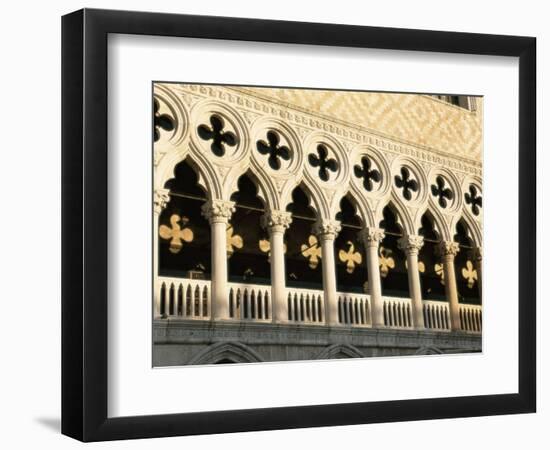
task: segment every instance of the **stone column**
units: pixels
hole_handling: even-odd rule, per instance
[[[270,249],[271,287],[272,320],[277,323],[288,322],[288,310],[286,298],[285,265],[284,235],[285,231],[290,225],[292,221],[290,212],[272,210],[267,212],[262,218],[262,225],[268,230],[270,238]]]
[[[210,200],[202,206],[202,213],[204,217],[208,219],[211,227],[211,320],[226,320],[230,319],[229,310],[229,299],[227,287],[228,272],[227,267],[227,240],[226,235],[228,222],[233,212],[235,211],[234,202],[230,201],[216,200]]]
[[[153,250],[153,313],[155,318],[161,318],[160,291],[160,284],[158,279],[159,275],[158,270],[159,242],[159,217],[162,211],[170,199],[168,189],[155,189],[153,193]],[[166,316],[169,312],[165,309]],[[168,292],[165,297],[168,298]],[[166,303],[164,308],[167,308]]]
[[[401,238],[398,242],[399,246],[406,254],[409,290],[412,303],[413,326],[417,329],[424,329],[424,324],[423,305],[422,300],[420,278],[420,274],[418,266],[418,254],[423,245],[424,238],[422,236],[414,235],[409,235]]]
[[[443,266],[446,297],[449,304],[450,317],[451,321],[451,331],[457,331],[461,329],[460,322],[458,295],[454,263],[454,259],[459,250],[459,244],[452,241],[443,241],[438,244]]]
[[[338,325],[338,308],[336,278],[336,269],[334,251],[334,241],[341,228],[339,221],[324,220],[320,220],[313,226],[313,232],[318,238],[321,243],[322,259],[323,280],[325,311],[325,320],[327,325],[331,326]]]
[[[472,257],[475,267],[477,274],[477,280],[480,299],[482,300],[482,247],[477,247],[473,249],[472,253]]]
[[[384,326],[384,319],[382,295],[379,260],[379,246],[385,235],[384,230],[378,228],[368,227],[362,231],[361,236],[366,250],[368,281],[372,314],[372,326],[378,328]]]

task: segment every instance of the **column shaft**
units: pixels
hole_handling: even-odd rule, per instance
[[[272,294],[271,297],[272,311],[271,315],[274,323],[281,323],[288,322],[288,307],[286,298],[285,261],[284,233],[291,223],[291,216],[289,212],[270,210],[266,214],[262,219],[264,227],[268,230],[270,238],[270,262]]]
[[[385,235],[383,229],[373,228],[368,228],[363,231],[363,240],[365,244],[367,260],[368,283],[372,313],[372,327],[384,327],[384,318],[382,294],[379,261],[379,245]]]
[[[227,239],[226,235],[228,222],[234,209],[234,202],[218,200],[214,200],[206,203],[202,208],[203,215],[210,221],[211,229],[211,320],[227,320],[231,318],[229,312],[229,299],[227,285],[228,274],[227,265]]]
[[[153,193],[153,272],[153,314],[155,318],[161,318],[161,307],[160,288],[158,264],[159,252],[159,217],[163,209],[164,209],[170,198],[168,189],[155,189]],[[165,298],[168,299],[169,292],[167,290],[166,293]],[[167,316],[169,311],[165,310]]]
[[[409,290],[409,294],[411,298],[412,306],[412,316],[414,329],[423,329],[425,325],[424,322],[423,308],[420,279],[420,274],[418,266],[418,253],[423,244],[423,236],[408,235],[400,239],[399,244],[400,248],[405,252],[407,260],[407,266]]]
[[[459,250],[459,245],[455,242],[449,241],[445,241],[440,243],[440,251],[442,259],[445,285],[446,297],[449,304],[450,317],[451,321],[451,331],[457,331],[461,329],[459,304],[458,299],[458,293],[456,281],[456,277],[454,263],[454,259]]]
[[[325,306],[325,316],[326,324],[330,326],[338,325],[338,306],[336,276],[336,269],[334,251],[334,241],[340,229],[340,225],[338,221],[323,220],[316,223],[314,227],[314,231],[321,243],[322,261],[323,283]]]

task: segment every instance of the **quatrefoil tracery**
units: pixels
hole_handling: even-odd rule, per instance
[[[238,144],[238,140],[235,134],[230,131],[223,131],[225,127],[224,119],[216,115],[212,115],[210,118],[210,126],[203,124],[198,127],[197,131],[200,138],[206,141],[212,140],[211,150],[216,156],[220,157],[225,155],[225,145],[233,147]]]
[[[366,190],[370,192],[374,188],[373,182],[379,183],[381,180],[381,175],[379,171],[373,167],[373,165],[369,157],[365,156],[361,159],[361,165],[354,165],[354,173],[357,178],[363,178],[363,185]]]
[[[336,172],[338,171],[338,162],[333,158],[328,158],[328,149],[322,144],[317,145],[317,155],[312,153],[308,155],[308,160],[311,166],[315,168],[318,167],[319,169],[319,176],[324,182],[329,181],[330,176],[329,171]]]
[[[161,130],[168,131],[172,131],[174,128],[174,120],[169,114],[160,114],[160,105],[157,99],[154,99],[154,141],[157,142],[160,138],[160,134]]]
[[[465,193],[465,200],[468,205],[470,205],[472,211],[475,216],[479,215],[482,204],[482,197],[478,193],[476,186],[470,185],[468,193]]]
[[[438,203],[442,208],[446,208],[448,201],[453,201],[454,195],[451,189],[445,187],[446,182],[444,178],[439,175],[436,179],[436,184],[431,185],[431,189],[432,195],[438,199]]]
[[[281,159],[287,161],[291,159],[291,153],[288,147],[280,144],[280,140],[279,135],[275,132],[271,130],[267,132],[267,143],[260,139],[256,144],[258,152],[263,155],[269,155],[268,160],[269,166],[274,170],[279,170],[281,167]]]
[[[408,168],[402,167],[400,171],[401,176],[397,175],[395,177],[395,184],[398,188],[402,189],[402,193],[404,198],[409,201],[412,199],[412,192],[417,192],[419,188],[418,182],[412,177],[410,172]]]

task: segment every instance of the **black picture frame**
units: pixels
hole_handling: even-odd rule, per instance
[[[536,197],[536,39],[531,37],[462,33],[250,19],[83,9],[62,17],[62,433],[83,441],[91,441],[341,425],[536,412]],[[107,418],[108,383],[107,378],[107,256],[108,252],[107,209],[108,188],[107,181],[107,38],[110,33],[300,44],[506,56],[519,57],[519,236],[519,362],[519,392],[491,395],[340,404]]]

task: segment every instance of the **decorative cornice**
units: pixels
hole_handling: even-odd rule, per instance
[[[449,257],[451,256],[454,258],[460,250],[459,244],[453,241],[443,241],[439,243],[439,247],[438,248],[441,255],[441,256],[445,256]]]
[[[210,224],[215,223],[228,223],[229,219],[230,219],[232,214],[235,210],[235,203],[231,201],[217,200],[212,200],[205,203],[201,208],[203,216],[209,220]]]
[[[308,127],[312,130],[320,130],[337,135],[341,139],[350,139],[356,144],[366,144],[375,146],[384,153],[389,152],[409,156],[421,161],[444,166],[452,170],[478,176],[482,175],[481,163],[464,157],[452,156],[444,153],[437,149],[419,144],[404,141],[398,138],[386,136],[374,131],[355,125],[344,123],[339,123],[336,119],[322,117],[312,111],[302,111],[293,105],[279,105],[276,100],[263,98],[242,88],[226,88],[214,86],[194,85],[180,85],[180,92],[191,91],[196,94],[217,99],[234,104],[243,113],[258,112],[274,116],[303,127]]]
[[[313,226],[313,233],[318,236],[320,240],[335,239],[340,231],[341,229],[341,225],[339,221],[331,220],[318,220]]]
[[[418,254],[424,243],[424,237],[417,235],[408,235],[404,236],[398,240],[398,245],[400,249],[404,251],[407,255],[412,254]]]
[[[262,217],[261,221],[263,227],[269,230],[279,231],[283,231],[289,228],[289,227],[292,222],[291,213],[284,211],[272,210],[266,212]]]
[[[384,238],[385,237],[385,233],[383,229],[371,227],[368,227],[360,232],[360,237],[363,241],[367,247],[377,247]]]
[[[159,216],[160,214],[170,199],[169,193],[169,189],[159,189],[154,190],[153,197],[154,213]]]

